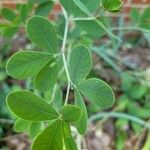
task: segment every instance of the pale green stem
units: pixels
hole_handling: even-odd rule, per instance
[[[57,87],[57,84],[55,84],[54,87],[52,94],[52,96],[50,102],[51,104],[54,100],[54,99]]]
[[[101,112],[103,113],[99,113],[94,115],[89,118],[89,123],[90,123],[99,119],[106,118],[111,118],[109,117],[115,118],[119,118],[129,120],[139,124],[145,127],[150,128],[150,124],[139,118],[128,114],[117,112]]]
[[[139,29],[135,27],[129,27],[131,26],[127,27],[115,27],[109,28],[114,31],[117,30],[139,30]]]
[[[147,139],[142,150],[150,150],[150,130],[148,133]]]
[[[90,20],[94,20],[96,18],[94,17],[89,17],[85,18],[71,18],[70,21],[85,21],[86,19],[86,21]]]
[[[13,124],[14,122],[14,120],[9,119],[5,119],[1,118],[0,121],[0,123],[5,124]]]
[[[66,21],[64,34],[62,46],[61,53],[62,51],[62,56],[64,67],[66,74],[68,82],[68,84],[66,96],[65,101],[65,106],[68,102],[68,98],[71,85],[70,75],[69,74],[67,62],[65,54],[65,50],[66,46],[67,38],[69,27],[69,19],[67,14],[64,8],[62,6],[63,15],[64,13],[65,21]]]
[[[78,150],[81,150],[81,146],[82,136],[78,134],[76,142],[77,142],[77,144]]]

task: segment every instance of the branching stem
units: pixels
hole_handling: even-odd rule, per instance
[[[70,75],[69,74],[67,62],[65,54],[65,50],[66,46],[67,38],[69,27],[69,19],[65,9],[62,7],[62,10],[65,18],[66,24],[65,22],[65,27],[63,40],[61,52],[62,52],[62,56],[64,67],[66,74],[68,82],[67,93],[66,92],[65,105],[66,105],[68,101],[69,93],[71,85]]]

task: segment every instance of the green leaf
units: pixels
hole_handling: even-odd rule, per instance
[[[139,22],[140,18],[139,9],[137,8],[132,8],[130,12],[130,18],[133,24],[137,25]]]
[[[87,16],[86,12],[85,14],[84,12],[81,8],[80,10],[80,6],[79,8],[77,4],[76,6],[76,4],[73,0],[69,1],[69,4],[67,0],[60,0],[61,3],[69,15],[69,16],[80,17]],[[84,5],[88,8],[91,13],[97,12],[95,11],[99,8],[100,4],[100,1],[98,0],[81,0]]]
[[[63,103],[62,104],[63,100],[62,102],[63,96],[62,91],[59,85],[56,85],[55,90],[54,98],[53,99],[51,105],[52,103],[52,106],[58,110],[60,110],[61,107]]]
[[[105,9],[108,11],[113,12],[119,11],[120,10],[122,5],[122,1],[120,0],[102,0],[102,5],[104,8]]]
[[[14,126],[14,130],[17,132],[21,132],[28,131],[30,129],[32,122],[30,121],[25,120],[18,118],[15,123]]]
[[[12,9],[6,8],[2,8],[1,11],[2,16],[6,19],[10,21],[13,21],[14,20],[16,16]]]
[[[76,106],[72,105],[66,105],[61,109],[60,113],[62,114],[63,119],[67,122],[74,122],[78,121],[81,116],[82,112],[80,108]]]
[[[63,125],[61,120],[57,120],[55,121],[48,126],[35,140],[32,146],[32,150],[63,150],[63,140],[62,129]]]
[[[58,69],[58,64],[55,62],[51,64],[50,63],[46,64],[39,72],[35,78],[35,85],[38,90],[42,91],[46,91],[50,89],[50,87],[52,87],[56,84],[58,77],[59,70]]]
[[[138,84],[140,85],[135,84],[135,86],[134,84],[128,92],[129,92],[129,97],[130,95],[131,99],[136,99],[134,100],[138,99],[141,99],[145,94],[146,96],[147,88],[148,87]]]
[[[67,0],[60,0],[61,3],[67,12],[68,15],[69,13],[69,16],[79,17],[80,16],[85,16],[85,13],[84,15],[83,11],[80,10],[73,1],[74,0],[69,1],[69,4]]]
[[[150,7],[149,7],[145,9],[143,14],[140,20],[139,26],[144,29],[149,30],[150,30]]]
[[[20,51],[15,54],[9,59],[7,64],[6,67],[7,73],[14,78],[19,79],[25,79],[29,77],[31,77],[38,73],[48,62],[52,60],[52,55],[48,53],[32,51]]]
[[[36,95],[31,92],[27,91],[17,91],[19,92],[14,92],[8,95],[7,100],[7,104],[11,111],[17,116],[25,120],[38,121],[50,120],[58,118],[58,113],[46,102],[43,99]]]
[[[106,34],[105,30],[101,27],[98,25],[100,24],[98,24],[93,20],[88,21],[82,20],[80,21],[76,21],[77,25],[81,30],[86,32],[87,34],[88,35],[92,38],[98,38]]]
[[[10,38],[11,37],[12,37],[17,33],[18,29],[18,27],[13,26],[9,26],[5,28],[3,32],[3,36],[6,37]]]
[[[89,16],[91,16],[91,12],[89,10],[81,0],[73,0],[76,5],[86,14]]]
[[[29,0],[29,2],[36,3],[43,3],[51,1],[49,0]]]
[[[30,40],[36,44],[41,48],[42,48],[50,53],[55,54],[58,50],[58,41],[56,33],[54,28],[52,24],[46,19],[42,17],[38,16],[35,16],[31,17],[27,23],[27,33]]]
[[[133,85],[135,81],[134,80],[136,79],[132,78],[134,77],[126,73],[122,73],[124,74],[121,74],[121,86],[123,91],[128,92],[131,90],[132,86]]]
[[[24,4],[20,5],[20,17],[22,22],[26,23],[26,20],[28,16],[29,12],[29,6],[27,4]]]
[[[69,126],[70,125],[64,122],[62,123],[64,123],[63,126],[63,136],[65,147],[66,150],[77,150],[77,146],[72,136],[71,131]]]
[[[144,119],[148,119],[149,118],[150,110],[149,108],[146,108],[142,106],[138,106],[135,102],[130,101],[127,106],[127,109],[128,113],[134,116]]]
[[[89,16],[87,17],[93,17],[92,13],[91,13],[84,3],[80,0],[73,0],[78,7],[86,14]],[[104,32],[105,30],[107,34],[108,32],[108,35],[111,35],[109,36],[121,42],[121,40],[116,36],[108,29],[106,28],[104,24],[100,21],[98,19],[94,18],[93,20],[98,24],[100,28],[104,29]]]
[[[80,134],[84,134],[86,132],[87,124],[88,117],[87,112],[86,106],[82,97],[80,93],[76,90],[75,91],[75,102],[76,106],[80,107],[82,111],[82,114],[80,118],[77,122],[76,125],[77,129]]]
[[[114,100],[114,95],[112,90],[108,84],[107,84],[103,81],[99,79],[93,78],[91,79],[89,79],[84,81],[78,85],[78,87],[79,91],[93,103],[100,107],[100,108],[105,109],[112,106],[114,102],[115,98]]]
[[[88,74],[91,68],[92,64],[92,60],[90,51],[84,46],[83,45],[79,45],[79,46],[74,47],[70,55],[69,64],[69,70],[71,81],[75,84],[77,84],[85,78]]]
[[[49,15],[47,14],[49,14],[51,9],[53,8],[53,4],[55,4],[51,1],[50,1],[43,3],[39,4],[37,8],[36,9],[35,14],[37,15],[44,16],[45,17]]]
[[[100,4],[100,0],[81,0],[83,4],[84,2],[85,5],[91,13],[92,13],[96,12],[99,8]]]
[[[33,139],[40,133],[42,129],[41,122],[33,122],[31,125],[31,126],[29,130],[29,136],[32,140]]]

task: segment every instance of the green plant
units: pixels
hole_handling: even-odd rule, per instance
[[[114,95],[110,86],[100,79],[94,78],[87,78],[92,66],[92,59],[90,50],[84,44],[78,43],[71,47],[71,51],[66,52],[68,35],[70,22],[81,21],[86,20],[87,22],[97,26],[110,36],[116,40],[120,40],[108,29],[107,29],[103,23],[97,19],[97,16],[93,16],[94,12],[99,11],[100,6],[109,11],[118,11],[121,6],[120,0],[110,1],[102,1],[101,6],[99,0],[95,0],[95,4],[93,7],[93,0],[88,0],[87,3],[79,0],[75,0],[68,2],[65,0],[60,0],[65,20],[65,26],[63,39],[61,44],[61,40],[59,40],[54,25],[44,18],[40,16],[33,16],[28,20],[26,29],[28,38],[42,50],[40,51],[33,51],[26,50],[20,51],[13,55],[8,61],[6,67],[7,73],[12,77],[16,79],[23,80],[28,78],[31,79],[31,84],[36,94],[28,90],[24,90],[11,93],[7,97],[7,105],[12,112],[17,118],[14,128],[15,130],[20,132],[24,131],[28,131],[30,135],[34,140],[32,147],[33,150],[50,150],[48,149],[57,150],[64,150],[62,149],[70,150],[80,148],[80,143],[77,146],[72,136],[70,127],[75,126],[80,134],[84,134],[86,132],[88,117],[86,106],[83,99],[84,96],[92,103],[101,109],[105,109],[112,106],[114,102]],[[60,82],[67,82],[67,90],[64,102],[63,100],[62,94],[59,86]],[[69,103],[68,101],[70,89],[74,90],[74,105]],[[51,101],[50,97],[46,98],[47,91],[52,91]],[[65,78],[62,78],[62,75],[65,70]],[[59,50],[59,45],[62,45],[60,52]],[[87,27],[92,29],[91,24]]]

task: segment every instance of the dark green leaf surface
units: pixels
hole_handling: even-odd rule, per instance
[[[46,102],[43,99],[36,95],[31,92],[27,91],[20,91],[12,93],[7,97],[7,104],[11,111],[17,116],[23,119],[28,120],[35,121],[39,121],[50,120],[58,118],[58,113]]]
[[[29,12],[29,8],[28,4],[24,4],[20,5],[20,17],[22,22],[26,23],[26,20],[28,16]]]
[[[106,32],[103,28],[98,25],[100,24],[98,24],[93,20],[88,21],[82,20],[84,21],[80,20],[82,21],[76,21],[78,27],[82,29],[81,30],[85,31],[87,34],[88,35],[92,38],[98,38],[106,34]]]
[[[77,122],[76,125],[77,129],[80,134],[84,134],[86,132],[87,124],[88,117],[87,112],[86,106],[82,97],[80,93],[76,90],[75,91],[75,102],[76,106],[80,107],[82,111],[82,114],[80,118]]]
[[[48,2],[51,0],[29,0],[29,2],[36,3],[40,3],[38,4]]]
[[[19,79],[25,79],[29,77],[33,76],[41,70],[45,65],[46,64],[52,59],[52,55],[48,53],[39,52],[33,51],[20,51],[13,55],[9,60],[6,67],[7,71],[8,74],[14,78]]]
[[[149,7],[145,9],[143,14],[140,20],[139,26],[144,29],[149,30],[150,30],[150,7]]]
[[[73,0],[69,1],[69,4],[67,0],[60,0],[61,2],[61,3],[66,10],[69,15],[72,16],[76,17],[87,16],[87,15],[81,8],[80,10],[80,6],[79,8],[77,4],[76,6],[76,4]],[[88,8],[91,13],[93,13],[98,9],[100,5],[100,1],[98,0],[81,0],[82,3],[84,3],[84,5]]]
[[[1,11],[2,16],[6,19],[10,21],[13,21],[14,20],[16,16],[12,9],[6,8],[2,8]]]
[[[63,119],[67,122],[76,122],[78,119],[79,121],[79,119],[81,116],[82,112],[80,108],[76,106],[72,105],[65,105],[61,110],[61,112],[60,112],[62,115]]]
[[[67,12],[70,16],[78,17],[81,16],[85,16],[85,13],[84,15],[83,11],[80,10],[73,1],[74,0],[69,1],[69,4],[67,0],[60,0],[61,3]]]
[[[38,16],[34,16],[32,17],[31,17],[27,23],[27,32],[28,36],[32,42],[33,42],[38,45],[41,49],[42,48],[48,52],[52,54],[56,53],[58,49],[58,42],[56,33],[54,28],[52,24],[46,19],[42,17]]]
[[[14,26],[9,26],[5,28],[3,32],[3,36],[5,37],[9,37],[9,38],[13,36],[17,33],[18,29],[18,27]]]
[[[49,15],[50,11],[51,10],[53,6],[53,2],[51,1],[50,1],[43,3],[39,4],[37,8],[36,9],[35,14],[37,15],[44,16],[45,17]]]
[[[35,140],[32,146],[32,150],[63,150],[63,140],[62,125],[63,127],[62,121],[58,120],[55,121],[48,126]]]
[[[35,79],[35,85],[38,90],[42,91],[46,91],[50,89],[50,87],[51,87],[55,86],[53,85],[56,84],[58,77],[58,72],[59,72],[58,68],[58,64],[55,62],[51,64],[49,63],[47,64],[40,70]]]
[[[133,24],[136,25],[139,23],[140,18],[139,9],[137,8],[132,8],[130,12],[130,18]]]
[[[132,85],[132,87],[130,89],[128,95],[129,93],[130,98],[135,100],[142,99],[143,96],[146,95],[147,87],[139,84],[140,85]]]
[[[80,0],[73,0],[74,2],[80,9],[81,10],[86,14],[89,16],[91,16],[91,13],[85,4],[85,3]]]
[[[111,107],[113,105],[115,98],[114,100],[114,95],[112,90],[108,84],[107,84],[103,81],[99,79],[93,78],[91,79],[89,79],[84,81],[78,85],[78,87],[79,91],[93,103],[97,105],[98,106],[103,109],[106,108]]]
[[[70,55],[69,66],[69,70],[71,81],[75,84],[77,84],[85,78],[88,74],[91,68],[92,64],[92,60],[90,51],[84,46],[80,45],[75,47],[74,47]]]

